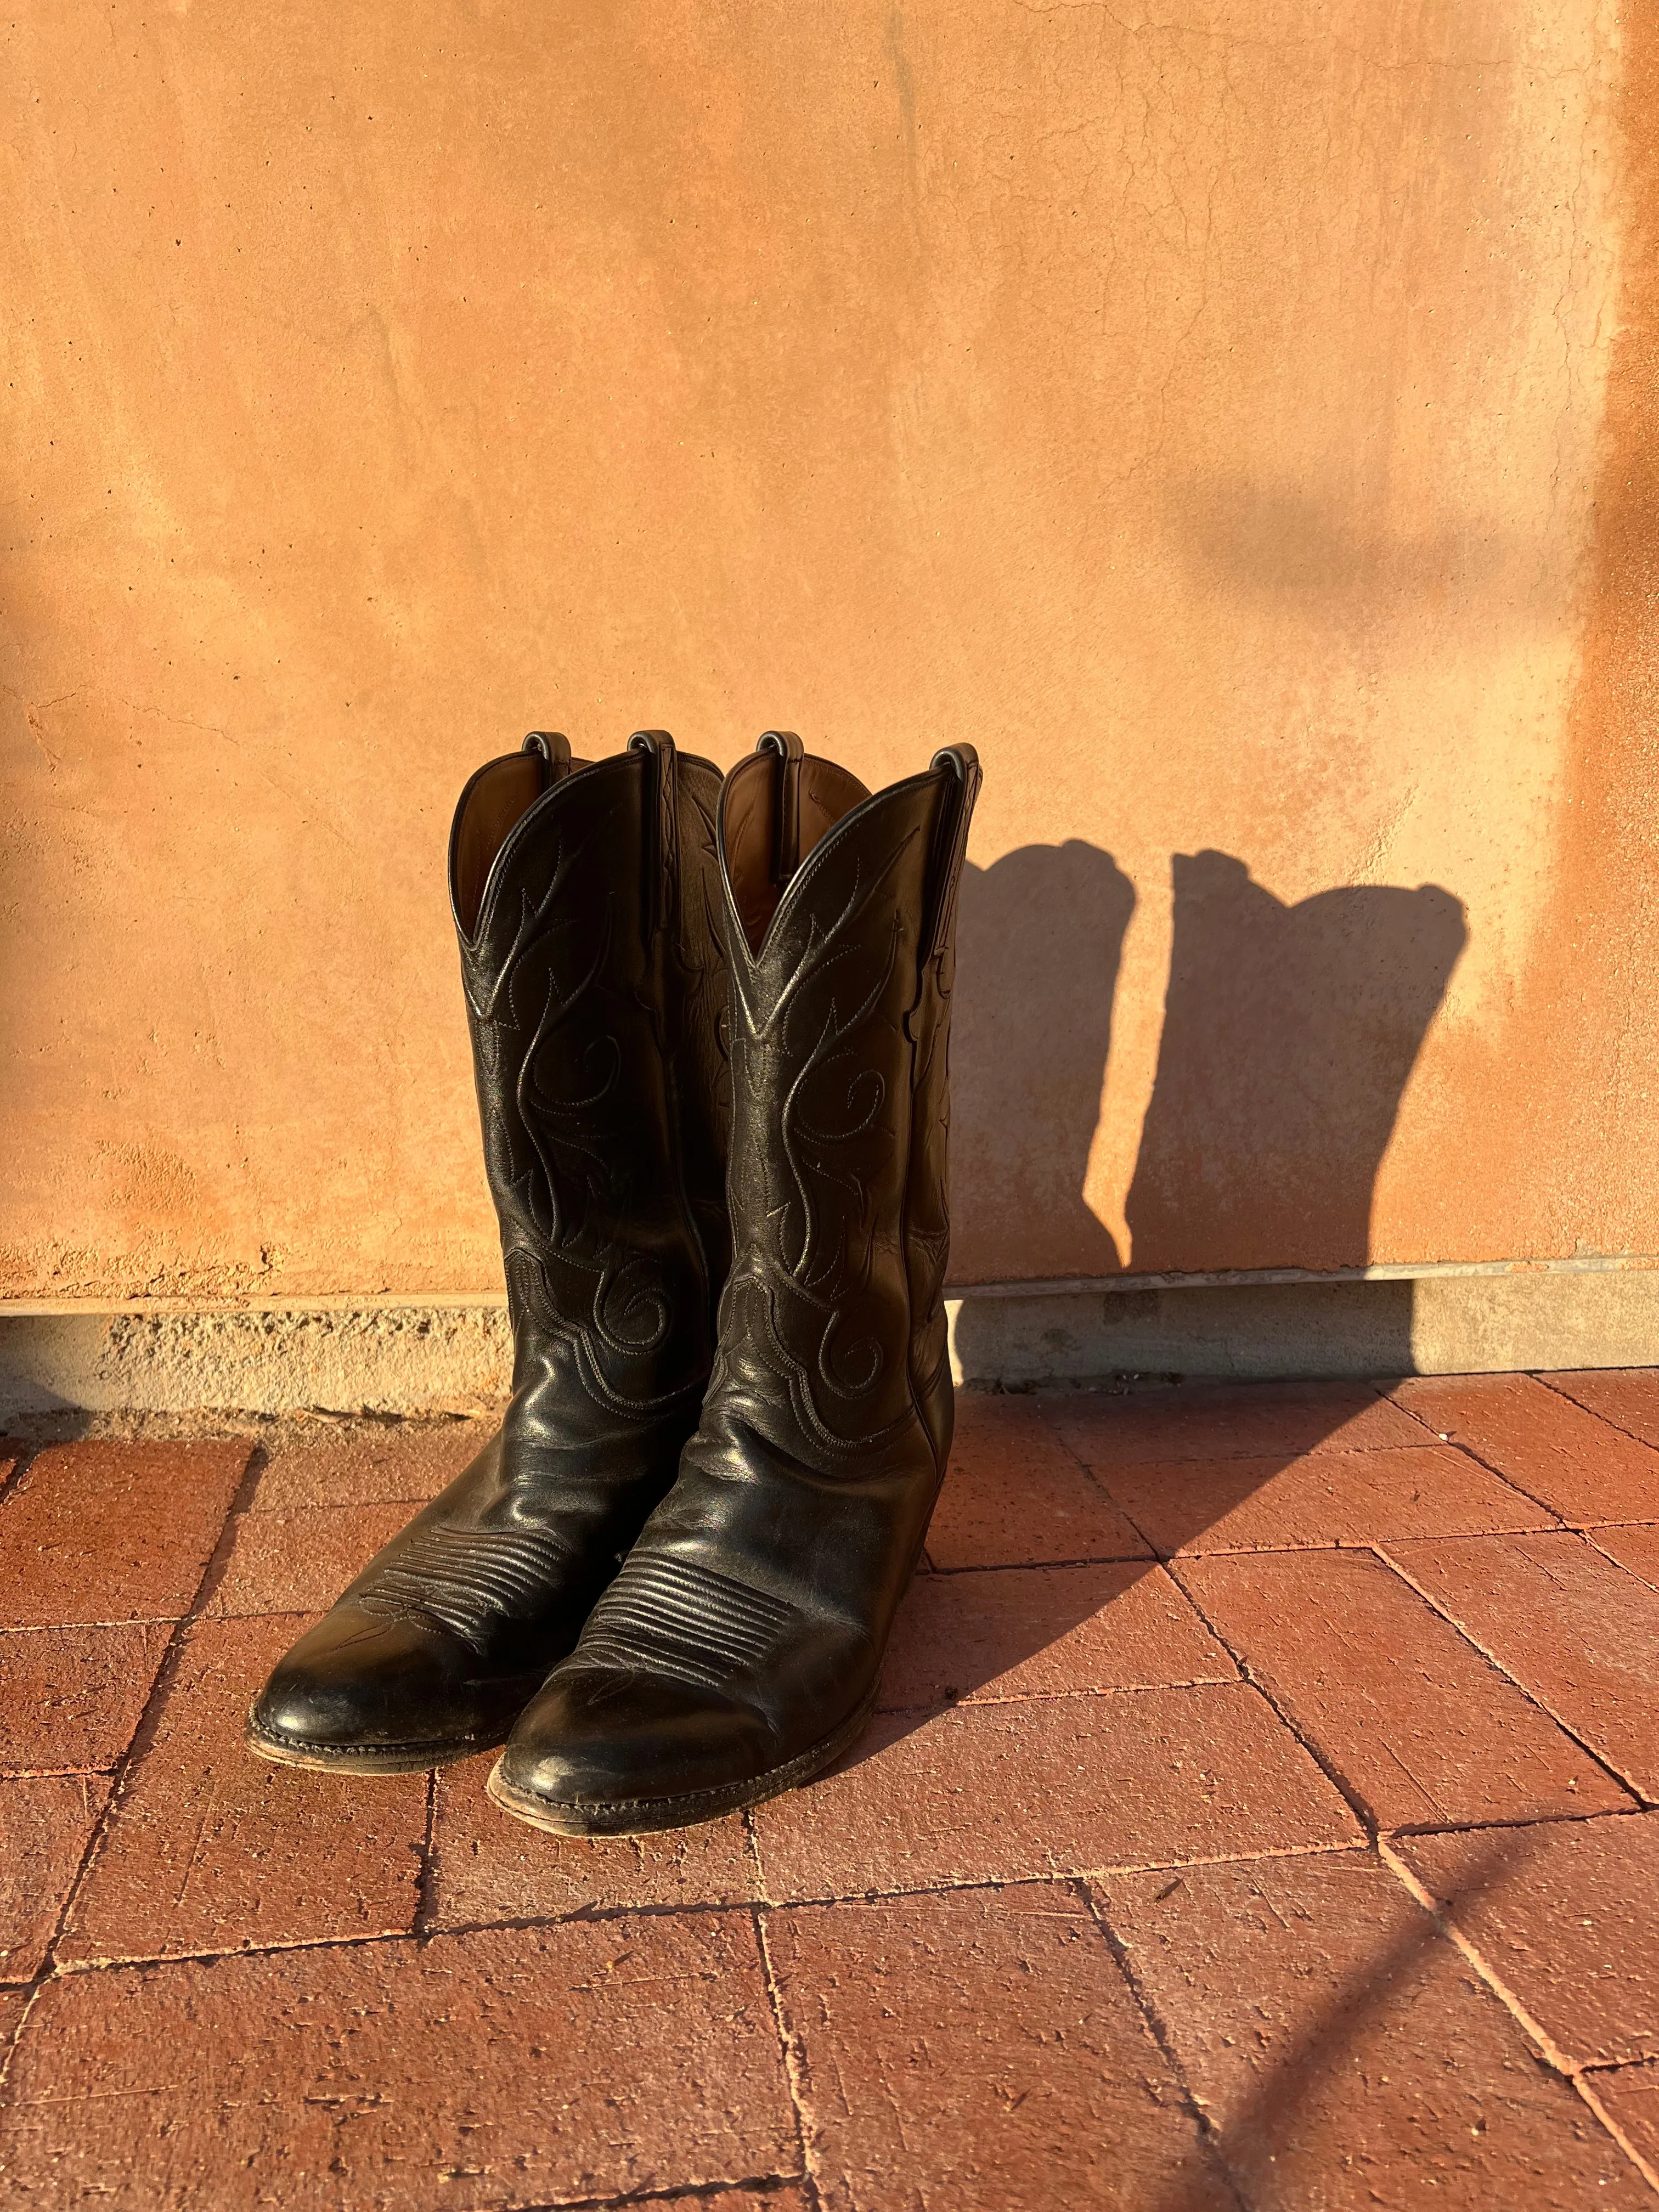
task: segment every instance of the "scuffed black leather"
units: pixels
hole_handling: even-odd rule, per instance
[[[471,936],[457,917],[488,1177],[500,1220],[515,1357],[513,1395],[501,1431],[473,1463],[372,1560],[333,1608],[279,1663],[249,1718],[257,1746],[358,1765],[440,1758],[501,1741],[521,1705],[575,1640],[586,1615],[673,1477],[711,1370],[716,1304],[729,1259],[723,1194],[730,1083],[720,1033],[726,976],[715,830],[720,772],[647,732],[624,754],[571,772],[538,798],[501,843]]]
[[[786,887],[757,956],[750,951],[726,878],[733,1112],[729,1194],[735,1256],[720,1310],[720,1347],[701,1422],[672,1491],[654,1512],[580,1638],[520,1718],[489,1785],[499,1803],[532,1820],[585,1832],[624,1832],[683,1824],[765,1797],[827,1762],[863,1725],[896,1607],[914,1571],[950,1447],[952,1401],[945,1338],[947,1057],[956,887],[980,771],[969,747],[855,806],[815,846]]]

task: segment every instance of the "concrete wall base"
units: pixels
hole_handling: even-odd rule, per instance
[[[1014,1389],[1175,1377],[1273,1378],[1659,1364],[1659,1269],[1630,1268],[1137,1287],[1130,1279],[1089,1287],[1001,1285],[967,1291],[950,1302],[953,1366],[959,1382]],[[510,1385],[512,1342],[501,1304],[474,1299],[414,1304],[329,1304],[240,1311],[0,1310],[0,1424],[64,1415],[473,1414],[500,1401]]]
[[[410,1415],[480,1413],[502,1400],[511,1388],[512,1341],[504,1304],[434,1303],[423,1305],[215,1312],[0,1314],[0,1423],[65,1413],[283,1415],[308,1412]]]
[[[1407,1279],[1127,1288],[1018,1295],[1004,1290],[963,1296],[952,1314],[953,1365],[959,1380],[1011,1389],[1164,1376],[1258,1379],[1629,1366],[1659,1364],[1659,1271],[1618,1271],[1436,1275]]]

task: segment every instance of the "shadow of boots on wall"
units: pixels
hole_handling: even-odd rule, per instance
[[[1158,1072],[1127,1207],[1134,1274],[1296,1266],[1321,1269],[1366,1262],[1374,1183],[1413,1066],[1467,939],[1462,902],[1438,887],[1340,887],[1286,907],[1224,853],[1176,856],[1173,947]],[[1249,1542],[1253,1500],[1369,1414],[1376,1393],[1365,1382],[1230,1382],[1227,1330],[1260,1331],[1276,1304],[1309,1297],[1304,1285],[1127,1290],[1037,1303],[1039,1313],[1089,1309],[1086,1340],[1103,1377],[1172,1368],[1172,1340],[1215,1361],[1176,1390],[1054,1401],[1040,1415],[1026,1398],[964,1394],[924,1575],[907,1601],[889,1662],[893,1701],[860,1756],[869,1756],[932,1717],[947,1668],[951,1698],[972,1697],[1101,1613],[1131,1620],[1155,1564],[1123,1556],[1141,1545],[1158,1559],[1206,1547],[1206,1531],[1235,1522]],[[1107,1047],[1118,951],[1133,903],[1128,884],[1105,855],[1079,844],[1019,851],[964,884],[954,1070],[958,1208],[981,1236],[1022,1252],[1040,1238],[1046,1274],[1103,1274],[1119,1262],[1080,1196]],[[959,1313],[955,1345],[969,1371],[987,1372],[1006,1346],[1004,1304],[969,1297]],[[1397,1340],[1401,1368],[1410,1366],[1411,1285],[1367,1286],[1364,1334]],[[1044,1565],[1041,1600],[1006,1606],[1003,1575],[960,1571],[1012,1560]],[[1227,1319],[1233,1300],[1251,1302],[1248,1320]],[[1093,1521],[1101,1512],[1121,1517],[1115,1535]]]
[[[1158,1072],[1127,1208],[1134,1273],[1292,1267],[1328,1270],[1367,1263],[1374,1183],[1413,1066],[1467,939],[1462,902],[1437,885],[1338,887],[1287,907],[1251,878],[1243,862],[1220,852],[1174,856],[1174,943]]]
[[[969,864],[961,882],[951,1051],[952,1280],[973,1282],[1004,1274],[1009,1251],[1019,1253],[1021,1274],[1034,1278],[1112,1273],[1122,1264],[1114,1239],[1085,1205],[1082,1194],[1090,1149],[1097,1126],[1122,941],[1134,906],[1133,887],[1109,855],[1081,841],[1024,847],[982,868]]]

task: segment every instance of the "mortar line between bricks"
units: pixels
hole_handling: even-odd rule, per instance
[[[568,1912],[505,1917],[434,1925],[419,1932],[406,1927],[343,1936],[309,1936],[226,1949],[117,1954],[58,1962],[52,1979],[145,1968],[224,1964],[301,1953],[374,1948],[404,1943],[422,1950],[434,1943],[489,1934],[529,1933],[633,1920],[676,1919],[827,1910],[1036,1887],[1073,1880],[1102,1881],[1127,1875],[1181,1872],[1199,1867],[1260,1864],[1289,1859],[1328,1856],[1364,1850],[1369,1839],[1362,1837],[1341,1842],[1285,1846],[1262,1851],[1176,1860],[1115,1863],[1082,1869],[1061,1875],[1042,1873],[933,1883],[919,1887],[769,1899],[583,1906]],[[2,1984],[9,1994],[33,1990],[45,1977]]]
[[[768,1907],[775,1902],[769,1893],[768,1872],[760,1850],[759,1838],[756,1830],[753,1807],[742,1808],[739,1816],[744,1839],[744,1856],[756,1890],[755,1902]]]
[[[96,1767],[80,1766],[58,1769],[23,1765],[0,1767],[0,1780],[28,1780],[54,1778],[85,1778],[88,1780],[108,1780],[114,1771],[114,1762],[108,1766]]]
[[[515,2212],[627,2212],[627,2208],[697,2201],[744,2191],[752,2195],[770,2195],[787,2188],[799,2186],[806,2177],[799,2174],[773,2174],[702,2183],[678,2184],[630,2191],[614,2197],[546,2199],[536,2204],[515,2208]]]
[[[173,1622],[167,1646],[128,1743],[112,1769],[111,1786],[102,1809],[89,1834],[57,1917],[39,1969],[29,1983],[29,1994],[0,2063],[0,2097],[3,2093],[17,2045],[46,1983],[58,1975],[58,1948],[110,1826],[132,1769],[149,1745],[175,1675],[186,1626],[194,1617],[216,1569],[229,1554],[237,1507],[256,1486],[267,1458],[261,1444],[251,1443],[241,1479],[223,1518],[218,1535],[200,1574],[189,1608]]]
[[[899,1902],[912,1899],[1003,1891],[1009,1888],[1051,1886],[1075,1880],[1096,1881],[1136,1875],[1183,1872],[1189,1868],[1258,1864],[1281,1860],[1329,1856],[1368,1849],[1370,1838],[1361,1836],[1337,1842],[1286,1845],[1260,1850],[1172,1859],[1103,1863],[1060,1872],[1049,1870],[928,1883],[915,1887],[800,1895],[753,1903],[751,1908],[772,1914]],[[666,1907],[617,1908],[579,1917],[594,1919],[623,1917],[634,1912],[732,1910],[736,1907]]]
[[[941,1579],[978,1574],[1042,1572],[1109,1565],[1133,1566],[1145,1571],[1188,1559],[1224,1557],[1302,1557],[1322,1552],[1347,1552],[1369,1549],[1382,1542],[1477,1540],[1485,1537],[1576,1534],[1593,1537],[1597,1529],[1656,1525],[1650,1522],[1600,1522],[1578,1526],[1553,1516],[1547,1522],[1498,1528],[1443,1531],[1426,1539],[1416,1531],[1373,1537],[1333,1535],[1275,1543],[1195,1544],[1189,1538],[1174,1551],[1155,1551],[1153,1554],[1010,1562],[929,1570],[929,1575]],[[1127,1519],[1127,1510],[1119,1505],[1114,1508]]]
[[[1416,1903],[1455,1947],[1533,2042],[1542,2061],[1557,2073],[1571,2080],[1581,2070],[1578,2063],[1556,2041],[1446,1910],[1442,1906],[1386,1836],[1378,1840],[1379,1856]]]
[[[1409,1822],[1379,1826],[1379,1837],[1407,1839],[1501,1832],[1555,1825],[1583,1825],[1598,1820],[1638,1820],[1652,1817],[1652,1808],[1637,1802],[1626,1805],[1577,1808],[1551,1808],[1507,1816],[1499,1815],[1462,1820]]]
[[[1597,1408],[1588,1406],[1560,1386],[1547,1370],[1528,1370],[1530,1378],[1539,1382],[1554,1395],[1577,1411],[1602,1424],[1644,1449],[1654,1449],[1647,1439],[1635,1433],[1622,1422]]]
[[[931,1882],[915,1886],[713,1901],[585,1905],[566,1913],[489,1919],[434,1926],[421,1941],[479,1933],[605,1923],[630,1919],[688,1917],[758,1911],[769,1914],[958,1895],[1076,1879],[1101,1879],[1132,1874],[1180,1871],[1192,1866],[1254,1864],[1282,1859],[1322,1856],[1367,1848],[1368,1838],[1363,1837],[1338,1842],[1287,1845],[1261,1850],[1176,1860],[1117,1862],[1054,1874],[1051,1871]],[[283,1948],[306,1948],[387,1939],[356,1937],[311,1940]],[[246,1956],[255,1953],[202,1955]]]
[[[787,2023],[769,1941],[766,1907],[757,1905],[750,1908],[750,1918],[779,2044],[779,2053],[795,2124],[803,2185],[812,2212],[820,2212],[821,2199],[806,2106],[801,2053]]]
[[[1309,1736],[1285,1709],[1265,1683],[1253,1673],[1243,1650],[1235,1648],[1182,1577],[1176,1572],[1172,1562],[1170,1574],[1208,1629],[1238,1666],[1243,1680],[1254,1688],[1337,1792],[1362,1829],[1368,1842],[1375,1844],[1379,1826],[1358,1792],[1319,1745]]]
[[[382,1508],[402,1508],[412,1516],[434,1500],[429,1497],[392,1498],[374,1497],[334,1500],[302,1500],[296,1503],[261,1505],[257,1494],[237,1517],[253,1523],[286,1522],[305,1515],[372,1513]]]
[[[1443,1435],[1437,1430],[1411,1407],[1398,1401],[1389,1401],[1425,1429],[1432,1438],[1444,1447],[1461,1451],[1502,1482],[1529,1499],[1553,1518],[1563,1527],[1570,1526],[1553,1508],[1530,1489],[1521,1477],[1504,1469],[1486,1456],[1471,1443]]]
[[[402,1943],[422,1951],[436,1942],[462,1941],[477,1935],[543,1931],[563,1927],[603,1924],[629,1919],[670,1919],[745,1914],[754,1910],[751,1899],[732,1901],[641,1905],[595,1909],[581,1906],[570,1912],[505,1917],[436,1925],[422,1930],[407,1926],[341,1936],[312,1936],[220,1950],[208,1949],[119,1954],[60,1962],[56,1970],[57,1978],[143,1967],[215,1965],[303,1953],[375,1948]]]
[[[720,1914],[743,1914],[753,1909],[750,1900],[734,1902],[636,1905],[593,1910],[583,1907],[568,1913],[507,1917],[434,1926],[422,1931],[407,1926],[342,1936],[311,1936],[219,1950],[209,1949],[107,1954],[101,1957],[64,1960],[57,1965],[53,1978],[118,1972],[137,1967],[171,1967],[191,1965],[217,1965],[307,1953],[358,1950],[404,1943],[422,1951],[438,1942],[489,1934],[531,1933],[568,1926],[605,1924],[627,1919],[702,1917]]]
[[[1036,1402],[1037,1419],[1042,1426],[1070,1459],[1110,1510],[1119,1515],[1147,1547],[1155,1561],[1158,1554],[1146,1533],[1127,1510],[1118,1504],[1103,1480],[1049,1419],[1039,1398]]]
[[[1401,1533],[1390,1536],[1369,1540],[1375,1541],[1433,1540],[1437,1541],[1471,1541],[1484,1536],[1570,1534],[1590,1536],[1599,1530],[1656,1526],[1655,1515],[1604,1516],[1600,1517],[1572,1518],[1559,1509],[1547,1509],[1553,1516],[1549,1526],[1442,1532],[1432,1538],[1424,1539]],[[1514,1486],[1510,1477],[1498,1477]],[[1496,1473],[1478,1462],[1487,1473]]]
[[[942,1579],[970,1575],[1040,1572],[1109,1565],[1134,1566],[1144,1570],[1162,1564],[1156,1555],[1111,1553],[1097,1553],[1066,1559],[988,1562],[947,1567],[932,1566],[927,1571],[928,1577]]]
[[[1167,1573],[1170,1563],[1169,1558],[1162,1553],[1151,1534],[1127,1507],[1119,1502],[1101,1474],[1085,1462],[1079,1453],[1054,1429],[1055,1438],[1112,1511],[1119,1516],[1147,1548],[1151,1564],[1163,1566]]]
[[[1126,1984],[1153,2040],[1164,2057],[1196,2130],[1201,2148],[1216,2166],[1241,2212],[1247,2212],[1246,2202],[1223,2144],[1220,2130],[1193,2087],[1173,2036],[1152,1996],[1137,1972],[1129,1947],[1120,1939],[1089,1880],[1079,1876],[1068,1885],[1079,1897]]]
[[[1178,1561],[1247,1558],[1309,1558],[1322,1553],[1351,1553],[1374,1549],[1381,1542],[1431,1540],[1476,1540],[1483,1537],[1571,1533],[1563,1523],[1553,1522],[1549,1524],[1495,1529],[1443,1532],[1426,1540],[1416,1532],[1377,1537],[1340,1536],[1279,1544],[1243,1544],[1206,1546],[1197,1549],[1186,1543],[1180,1550],[1163,1556],[1160,1563],[1170,1566]]]
[[[349,1514],[377,1511],[383,1507],[407,1506],[417,1510],[433,1500],[427,1497],[307,1498],[295,1502],[261,1506],[256,1495],[239,1511],[239,1518],[283,1520],[309,1514]]]
[[[252,1449],[247,1467],[232,1499],[217,1540],[184,1618],[192,1621],[204,1617],[206,1607],[217,1595],[225,1580],[242,1524],[247,1516],[264,1472],[270,1463],[270,1455],[264,1445],[256,1442]]]
[[[1425,1431],[1425,1443],[1346,1443],[1329,1445],[1328,1437],[1340,1432],[1341,1422],[1310,1445],[1284,1445],[1275,1448],[1257,1444],[1244,1451],[1210,1451],[1126,1462],[1128,1466],[1225,1464],[1240,1459],[1279,1458],[1298,1461],[1323,1455],[1328,1449],[1336,1455],[1360,1456],[1383,1451],[1429,1449],[1448,1441],[1411,1409],[1389,1398],[1387,1385],[1371,1378],[1356,1378],[1372,1393],[1371,1404],[1393,1404]],[[1047,1432],[1115,1504],[1102,1475],[1085,1461],[1046,1413],[1041,1392],[1026,1393],[1036,1398],[1038,1420]],[[1127,1401],[1147,1394],[1131,1392],[1100,1394],[1096,1385],[1091,1393]],[[1234,1387],[1249,1389],[1249,1382],[1234,1377]],[[1085,1385],[1074,1395],[1091,1395],[1091,1386]],[[1204,1378],[1206,1385],[1219,1378]]]
[[[173,1627],[192,1617],[187,1610],[174,1613],[155,1615],[134,1615],[103,1620],[66,1620],[10,1625],[0,1628],[0,1637],[56,1634],[64,1631],[103,1630],[150,1626]]]
[[[1633,1526],[1651,1527],[1653,1523],[1601,1523],[1578,1530],[1600,1556],[1650,1589],[1659,1590],[1659,1582],[1653,1579],[1650,1574],[1639,1574],[1626,1562],[1621,1560],[1599,1539],[1609,1530]]]
[[[1585,2075],[1582,2074],[1573,2079],[1572,2087],[1595,2118],[1630,2160],[1638,2172],[1656,2193],[1659,2195],[1659,2170],[1639,2149],[1621,2125],[1607,2109]]]
[[[221,1950],[180,1951],[169,1953],[111,1954],[96,1958],[74,1959],[58,1962],[50,1978],[62,1981],[78,1976],[126,1971],[134,1968],[164,1968],[196,1965],[213,1966],[302,1953],[365,1949],[403,1942],[419,1948],[420,1940],[407,1926],[348,1936],[313,1936],[284,1941],[278,1938],[256,1946]],[[506,1923],[528,1926],[544,1923]],[[452,1932],[487,1932],[483,1929]]]
[[[425,1823],[416,1885],[413,1932],[419,1938],[426,1936],[436,1901],[436,1871],[434,1860],[438,1794],[440,1784],[439,1770],[434,1767],[428,1771],[425,1806]]]
[[[1593,1745],[1545,1699],[1523,1684],[1501,1660],[1425,1588],[1418,1583],[1400,1562],[1380,1544],[1370,1547],[1381,1563],[1408,1587],[1505,1681],[1510,1684],[1524,1699],[1577,1746],[1594,1764],[1644,1809],[1651,1809],[1655,1801]]]
[[[977,1691],[944,1701],[929,1700],[913,1705],[878,1705],[872,1718],[914,1718],[917,1716],[940,1717],[952,1711],[988,1709],[1153,1694],[1176,1690],[1237,1689],[1240,1681],[1237,1676],[1198,1676],[1158,1681],[1079,1686],[1074,1688],[1017,1692],[1000,1697],[983,1696]]]

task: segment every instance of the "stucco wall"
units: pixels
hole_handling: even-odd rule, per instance
[[[1656,111],[1652,27],[1583,0],[1251,0],[1146,15],[1100,5],[523,6],[61,8],[36,1],[3,28],[0,291],[7,328],[0,791],[0,1298],[466,1291],[497,1282],[442,877],[449,808],[471,766],[540,725],[602,751],[649,723],[725,763],[777,723],[879,781],[965,734],[986,763],[959,968],[956,1279],[1655,1253],[1652,176],[1632,125]]]

